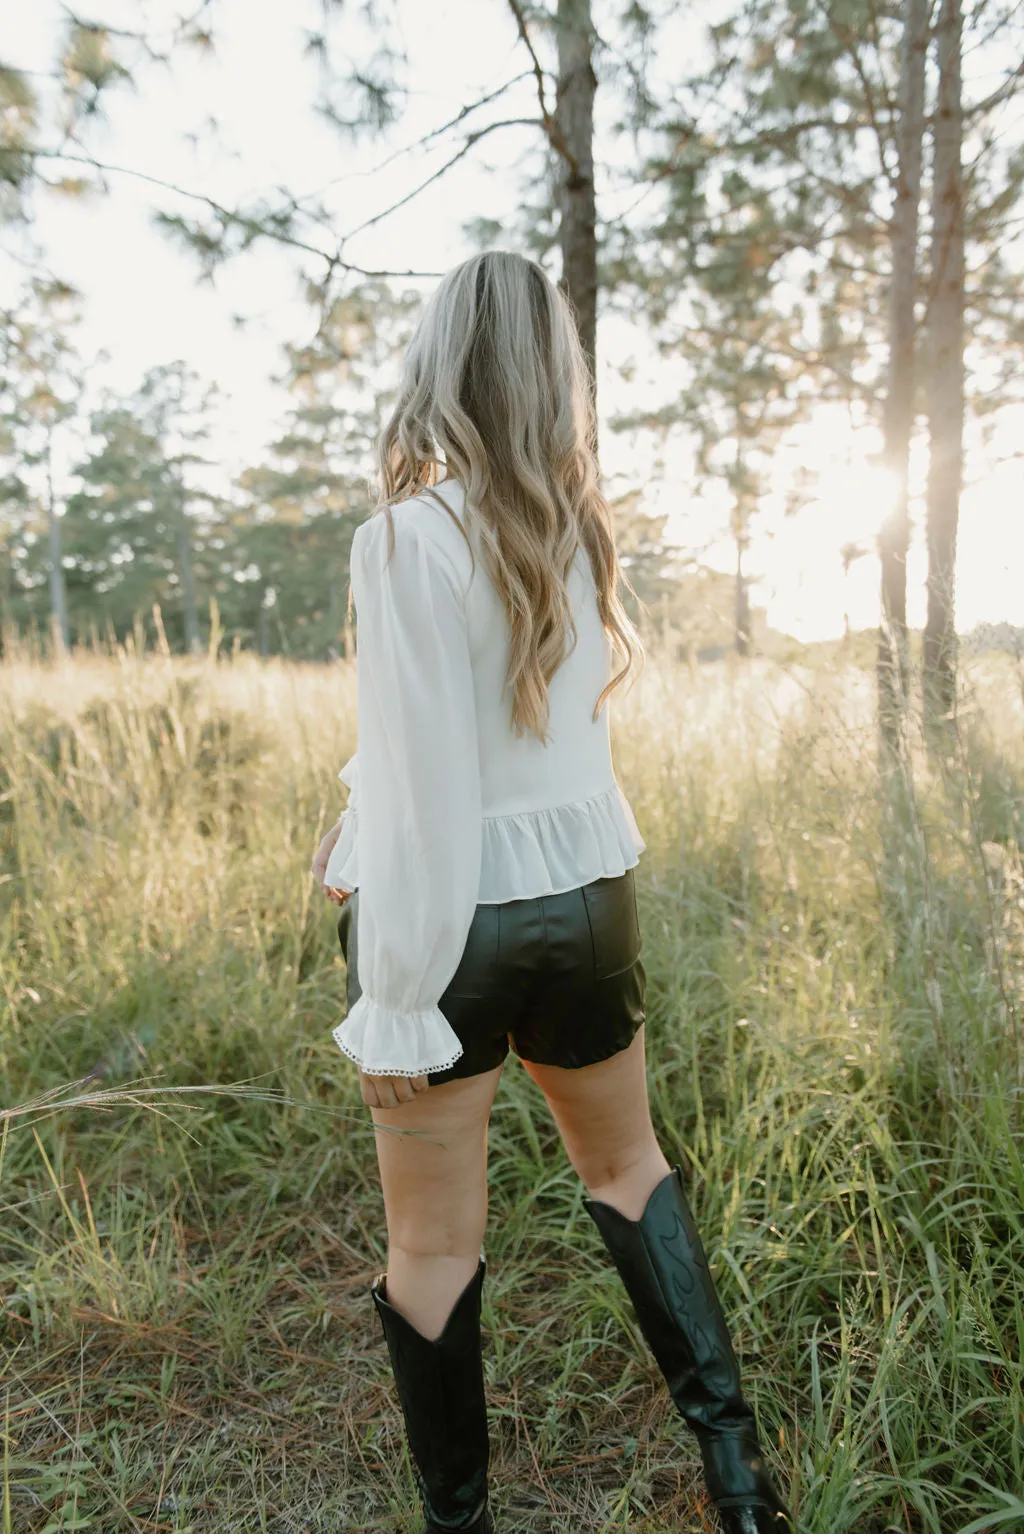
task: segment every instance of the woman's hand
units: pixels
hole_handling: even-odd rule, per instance
[[[330,829],[322,839],[312,861],[311,872],[321,890],[333,904],[343,905],[352,892],[341,889],[330,888],[325,885],[325,875],[328,861],[340,834],[343,822],[340,820]]]
[[[359,1076],[362,1099],[366,1104],[383,1108],[396,1107],[401,1103],[410,1100],[421,1092],[429,1089],[429,1080],[426,1074],[417,1077],[368,1075],[360,1071]]]

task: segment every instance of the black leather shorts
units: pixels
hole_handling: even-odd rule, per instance
[[[476,907],[460,962],[438,1005],[462,1043],[464,1052],[452,1067],[427,1074],[430,1084],[489,1071],[504,1061],[510,1047],[521,1059],[573,1069],[598,1062],[627,1047],[645,1019],[645,976],[633,868],[620,876],[606,877],[562,893]],[[357,972],[357,889],[343,906],[338,919],[338,933],[347,968],[347,1002],[350,1010],[361,993]]]

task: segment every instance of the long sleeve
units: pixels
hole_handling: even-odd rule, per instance
[[[359,896],[357,910],[358,978],[362,993],[333,1036],[340,1048],[368,1074],[418,1075],[454,1064],[464,1049],[437,1004],[457,968],[478,900],[482,841],[480,769],[474,691],[463,595],[454,566],[411,516],[395,517],[395,547],[388,564],[387,522],[382,512],[359,527],[352,544],[351,577],[357,617],[358,819]]]
[[[358,764],[356,752],[344,765],[337,776],[349,789],[348,803],[339,818],[340,831],[325,868],[324,883],[326,887],[345,889],[351,893],[357,886],[351,881],[357,861]]]

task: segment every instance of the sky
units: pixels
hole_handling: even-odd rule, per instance
[[[288,392],[272,378],[282,372],[285,343],[298,344],[315,332],[316,316],[303,295],[303,281],[324,269],[314,258],[263,243],[200,282],[197,259],[173,245],[152,223],[154,209],[195,213],[201,205],[147,182],[146,175],[229,202],[280,184],[299,194],[326,191],[332,225],[319,236],[324,249],[411,190],[452,151],[452,139],[383,162],[483,94],[525,72],[528,63],[505,0],[405,0],[400,9],[413,89],[400,122],[375,141],[351,147],[313,113],[317,68],[302,52],[303,33],[320,25],[320,7],[311,0],[215,0],[216,52],[177,54],[172,71],[144,63],[137,72],[138,89],[111,93],[104,121],[91,124],[87,144],[97,158],[113,166],[107,196],[75,202],[47,192],[36,197],[34,233],[50,270],[82,289],[84,318],[76,343],[87,361],[110,354],[89,368],[90,389],[135,390],[148,367],[181,358],[224,392],[211,487],[227,491],[234,474],[263,459],[289,408]],[[878,567],[872,552],[856,560],[844,576],[841,549],[852,540],[870,546],[887,503],[888,483],[869,458],[881,445],[871,431],[852,432],[845,416],[824,407],[788,454],[820,475],[816,499],[795,516],[784,516],[781,495],[768,494],[747,561],[757,580],[752,594],[773,626],[807,641],[878,623]],[[346,258],[373,268],[441,273],[472,251],[462,226],[470,217],[508,218],[526,156],[537,151],[540,130],[532,124],[493,132],[430,190],[346,243]],[[962,502],[958,568],[958,627],[964,632],[982,621],[1024,623],[1024,459],[1010,459],[998,469],[976,462]],[[686,447],[665,452],[644,432],[616,433],[601,431],[602,465],[612,493],[637,486],[650,510],[668,514],[669,539],[720,569],[733,568],[722,497],[698,492]],[[601,321],[599,395],[604,417],[664,399],[670,382],[641,325],[614,314]],[[42,74],[52,68],[62,12],[56,0],[0,0],[4,61]],[[137,25],[141,14],[164,26],[177,10],[168,0],[106,0],[89,12],[115,25]],[[924,623],[925,556],[919,527],[908,560],[908,612],[914,627]],[[537,117],[536,83],[529,74],[502,97],[502,117]],[[616,211],[627,194],[613,164],[602,164],[598,189],[603,209]],[[11,303],[23,280],[24,268],[0,252],[0,302]],[[1019,434],[1019,420],[1002,432],[1007,445]],[[406,284],[428,293],[436,277]],[[919,454],[913,474],[922,485],[925,461]]]

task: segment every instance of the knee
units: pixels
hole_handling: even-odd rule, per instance
[[[397,1216],[389,1216],[387,1223],[389,1248],[412,1258],[460,1258],[479,1253],[486,1234],[486,1208],[470,1207],[460,1209],[457,1214],[432,1212],[428,1205]]]

